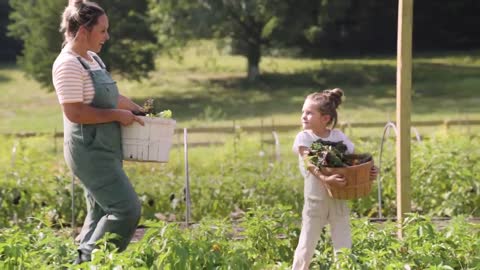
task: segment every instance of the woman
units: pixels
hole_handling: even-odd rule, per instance
[[[141,205],[135,192],[122,167],[122,153],[120,125],[129,125],[136,121],[143,125],[143,121],[133,113],[142,111],[141,107],[119,93],[115,83],[107,71],[102,61],[97,54],[109,37],[108,30],[109,24],[107,15],[101,7],[92,1],[71,1],[64,11],[60,30],[64,33],[65,40],[63,49],[53,64],[52,72],[54,87],[63,110],[64,126],[64,155],[67,164],[74,174],[83,184],[86,191],[88,212],[80,236],[80,243],[76,264],[91,260],[91,254],[96,242],[107,232],[119,235],[112,241],[121,252],[129,243],[138,224],[141,212]]]

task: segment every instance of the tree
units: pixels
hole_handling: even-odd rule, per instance
[[[10,3],[12,10],[10,14],[10,19],[14,22],[9,25],[9,34],[19,40],[23,41],[23,47],[22,55],[17,58],[20,65],[27,74],[42,84],[47,87],[52,85],[51,74],[51,68],[54,60],[61,49],[62,37],[58,30],[59,26],[61,10],[65,3],[63,0],[37,0],[39,1],[29,0],[25,1],[19,0],[11,0]],[[54,90],[51,86],[49,91]]]
[[[149,20],[147,15],[148,9],[148,4],[147,0],[137,0],[133,1],[117,0],[98,0],[97,2],[104,8],[109,17],[110,25],[109,33],[110,31],[111,40],[107,42],[104,52],[102,52],[102,58],[111,68],[115,70],[127,79],[139,80],[144,77],[148,77],[148,72],[154,70],[155,66],[154,62],[157,49],[155,37],[149,26]]]
[[[308,56],[321,56],[330,55],[396,53],[397,31],[397,23],[398,1],[358,0],[327,0],[325,1],[311,1],[309,11],[304,7],[299,9],[304,15],[312,18],[305,30],[307,39],[292,39],[293,43],[300,45]],[[413,47],[416,52],[425,51],[478,49],[480,45],[480,23],[477,17],[480,9],[480,2],[475,0],[450,1],[446,0],[415,1],[413,16]],[[305,1],[300,1],[299,5]]]
[[[478,14],[480,10],[480,2],[476,0],[468,0],[456,1],[441,0],[437,1],[415,1],[414,6],[414,27],[413,31],[414,49],[416,51],[450,50],[480,49],[480,22],[478,19]]]
[[[160,48],[168,54],[178,48],[184,47],[189,40],[200,38],[214,38],[211,28],[215,21],[214,17],[209,16],[208,12],[204,10],[198,1],[184,0],[149,0],[149,10],[148,14],[151,22],[151,29],[155,34]]]
[[[212,13],[219,11],[219,21],[226,22],[222,24],[218,24],[218,33],[222,36],[227,36],[232,38],[234,49],[246,57],[248,61],[247,68],[248,79],[252,81],[260,74],[259,65],[261,58],[262,51],[262,46],[267,46],[273,42],[272,35],[274,31],[280,23],[279,21],[284,18],[288,10],[287,2],[283,0],[276,1],[268,0],[245,0],[241,1],[233,0],[204,0],[204,6]]]
[[[305,17],[301,20],[302,26],[301,35],[291,37],[292,42],[303,49],[304,55],[312,56],[316,57],[321,56],[328,56],[346,54],[353,54],[387,52],[395,52],[396,46],[396,15],[397,3],[389,1],[363,0],[327,0],[323,1],[298,1],[296,7],[286,20],[290,23],[295,23],[297,17]]]
[[[196,38],[209,32],[212,37],[219,38],[231,38],[234,50],[247,58],[247,72],[249,80],[255,80],[259,74],[259,65],[262,53],[262,47],[271,45],[274,40],[274,32],[288,12],[291,1],[279,0],[201,0],[197,1],[175,0],[150,0],[150,12],[153,22],[153,28],[160,40],[167,40],[184,41],[192,38]],[[178,44],[178,42],[169,41],[174,44]]]
[[[21,50],[21,44],[17,41],[7,36],[8,16],[11,9],[9,5],[8,0],[0,0],[0,42],[1,46],[0,55],[0,61],[14,61],[16,56]]]
[[[52,91],[51,68],[54,60],[60,51],[63,37],[59,31],[59,27],[62,12],[68,2],[64,0],[10,0],[12,11],[9,18],[12,22],[9,26],[10,35],[23,42],[24,48],[21,55],[18,59],[19,63],[27,74],[39,82],[50,91]],[[110,33],[111,39],[102,50],[101,54],[109,69],[129,79],[140,79],[147,76],[149,71],[154,70],[155,38],[149,28],[146,15],[147,9],[146,0],[129,1],[113,0],[97,1],[107,12],[110,22]]]

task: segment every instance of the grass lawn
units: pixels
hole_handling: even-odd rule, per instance
[[[347,96],[340,110],[340,121],[358,122],[395,120],[395,94],[396,64],[395,57],[369,57],[350,59],[309,59],[269,57],[262,57],[261,68],[262,76],[255,84],[245,80],[246,60],[242,57],[223,54],[211,43],[201,41],[185,50],[181,61],[162,56],[157,57],[157,70],[151,73],[151,77],[140,82],[124,80],[116,77],[121,92],[140,103],[151,97],[155,98],[158,109],[171,109],[179,126],[222,125],[232,125],[232,120],[241,125],[259,125],[262,118],[266,123],[291,124],[299,122],[300,111],[305,95],[313,91],[336,87],[343,88]],[[412,120],[480,119],[480,96],[477,89],[480,85],[480,51],[436,55],[414,56],[413,86],[414,90]],[[47,132],[62,129],[61,112],[55,94],[42,88],[34,81],[28,78],[14,65],[1,65],[0,70],[0,132],[40,131]]]

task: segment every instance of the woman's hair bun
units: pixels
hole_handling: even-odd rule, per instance
[[[69,6],[79,7],[80,6],[86,1],[82,0],[69,0]]]
[[[70,41],[74,39],[81,26],[85,27],[86,29],[91,30],[94,25],[97,24],[99,17],[105,14],[105,12],[97,3],[84,0],[69,0],[68,5],[65,9],[62,16],[62,20],[60,26],[60,30],[64,35],[64,41],[63,45]]]

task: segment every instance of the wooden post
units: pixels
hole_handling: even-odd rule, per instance
[[[411,102],[412,70],[412,36],[413,14],[413,0],[399,0],[398,19],[397,48],[397,61],[396,110],[397,126],[399,133],[396,139],[396,162],[397,196],[397,221],[399,226],[398,237],[403,239],[403,232],[401,226],[404,218],[404,214],[411,211],[410,192],[410,126]]]

